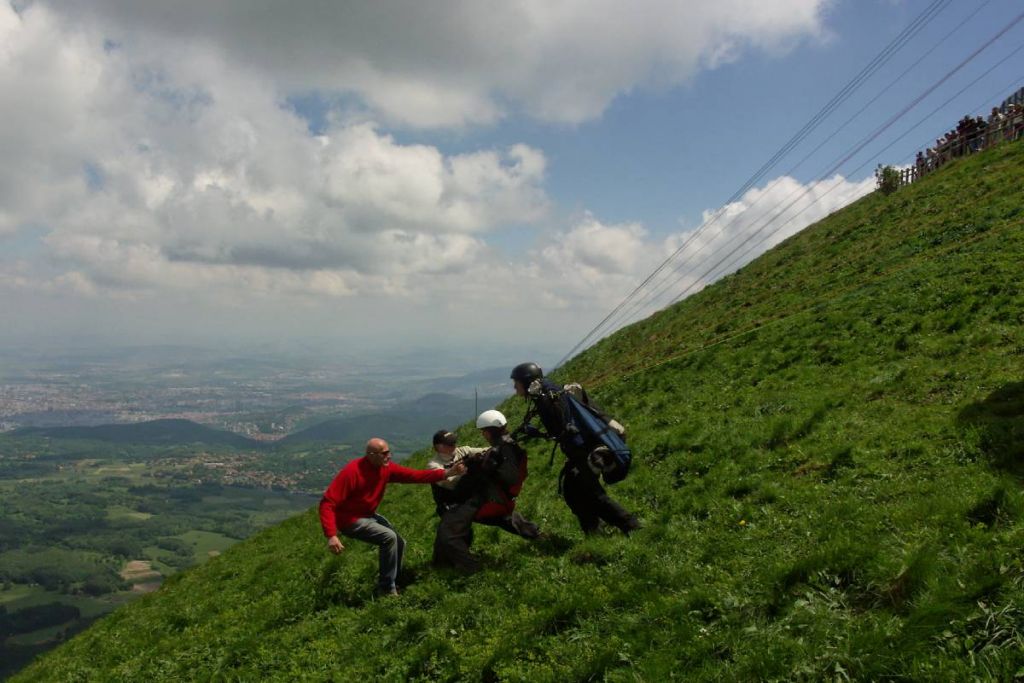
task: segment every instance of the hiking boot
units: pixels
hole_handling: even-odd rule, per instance
[[[633,516],[621,527],[623,533],[628,536],[633,532],[641,529],[642,525],[639,519]]]
[[[376,597],[387,597],[394,596],[396,597],[400,595],[397,587],[384,588],[382,587],[377,587],[374,592]]]
[[[511,527],[522,537],[528,539],[537,539],[540,535],[540,529],[535,523],[531,522],[523,517],[517,512],[513,512],[510,518]]]

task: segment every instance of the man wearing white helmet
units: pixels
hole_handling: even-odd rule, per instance
[[[528,539],[539,537],[539,528],[515,511],[515,500],[527,475],[526,453],[506,433],[507,420],[499,410],[488,410],[478,416],[476,424],[491,447],[482,452],[467,453],[463,459],[467,467],[467,473],[459,479],[451,493],[451,499],[459,501],[439,508],[441,518],[434,546],[434,563],[441,566],[450,566],[463,573],[472,573],[480,569],[479,561],[470,553],[473,522],[493,525]]]

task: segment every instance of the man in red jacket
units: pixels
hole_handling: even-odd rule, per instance
[[[379,581],[376,592],[381,595],[397,595],[396,578],[401,568],[405,542],[384,517],[376,513],[389,481],[400,483],[434,483],[450,475],[465,472],[465,466],[460,463],[448,469],[413,470],[391,462],[391,452],[386,441],[375,437],[366,443],[365,456],[351,461],[338,473],[325,492],[319,506],[320,520],[331,551],[338,555],[345,548],[338,537],[338,533],[379,546]]]

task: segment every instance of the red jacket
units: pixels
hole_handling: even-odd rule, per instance
[[[415,470],[390,462],[381,467],[374,466],[365,456],[351,461],[338,473],[326,490],[319,505],[319,514],[324,533],[327,538],[337,535],[338,530],[347,528],[361,518],[370,517],[375,513],[384,495],[388,481],[399,483],[433,483],[443,479],[448,475],[444,469]]]

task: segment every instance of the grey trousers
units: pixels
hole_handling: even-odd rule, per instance
[[[405,545],[405,541],[394,529],[388,520],[381,515],[376,514],[372,517],[360,518],[352,525],[341,531],[343,535],[379,546],[379,575],[378,588],[384,592],[396,588],[396,579],[401,569]]]

